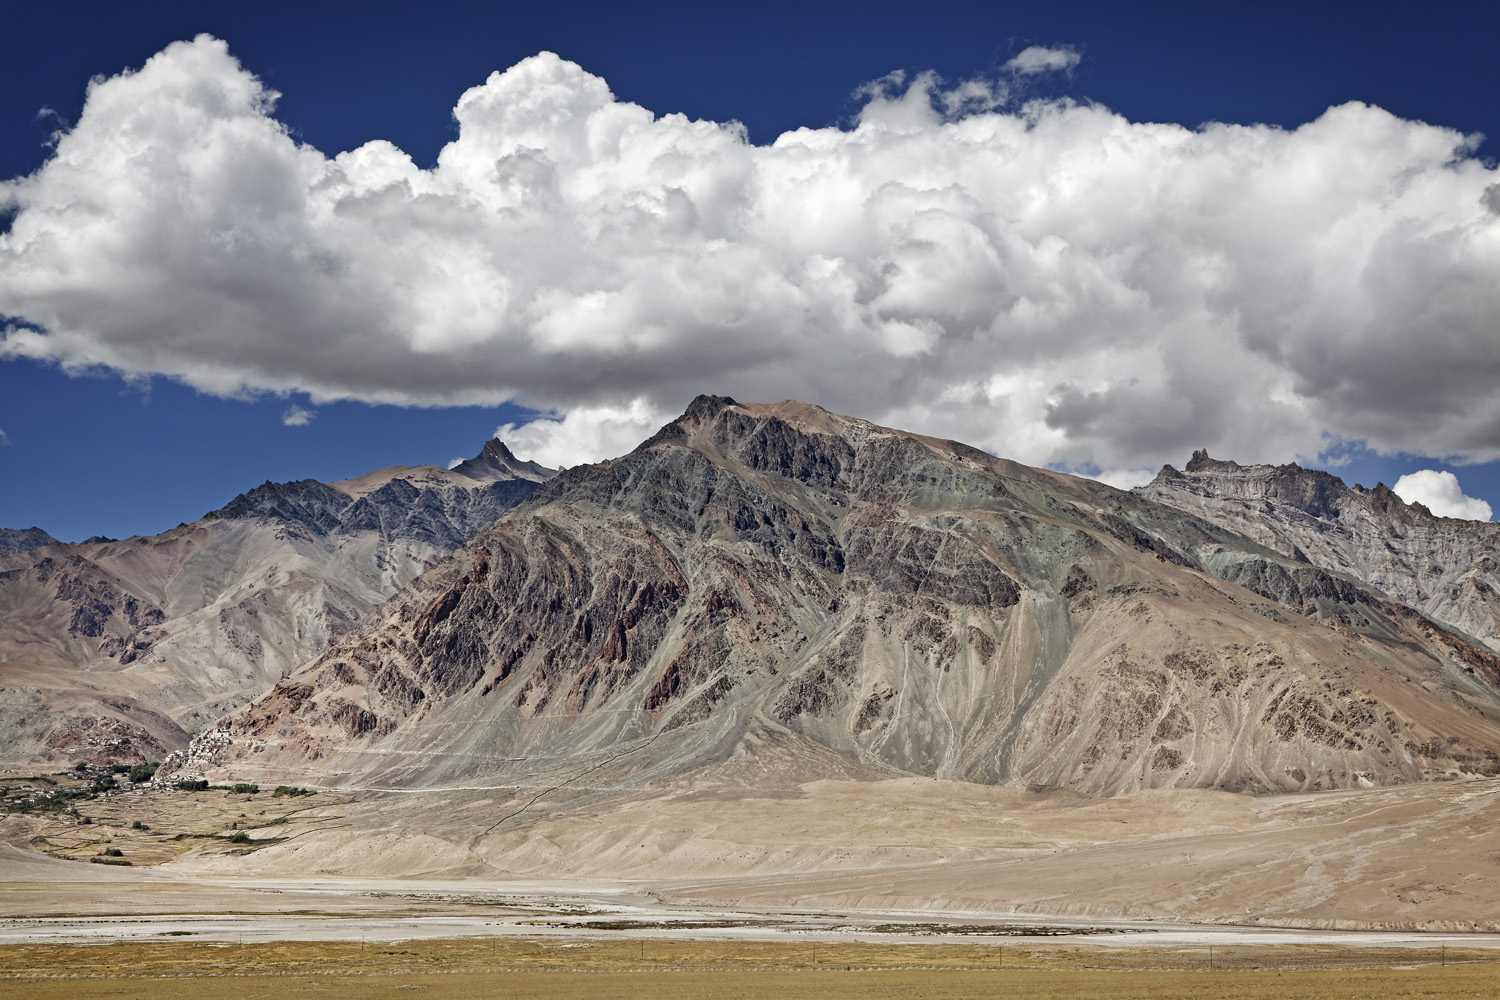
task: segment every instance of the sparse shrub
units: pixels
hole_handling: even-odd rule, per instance
[[[137,820],[132,821],[131,827],[132,829],[145,831],[151,829],[148,825],[137,819]]]
[[[86,815],[82,815],[80,821],[81,825],[92,825],[93,821],[91,817]]]
[[[228,837],[229,842],[239,844],[249,843],[251,839],[247,833],[243,831],[238,831]]]
[[[134,766],[129,769],[128,776],[131,782],[136,783],[150,780],[154,775],[159,765],[148,763]]]
[[[248,794],[252,795],[257,793],[261,790],[257,784],[249,783],[235,783],[230,790],[231,794]]]
[[[101,852],[103,856],[110,857],[119,857],[123,856],[123,852],[118,848],[110,847]]]

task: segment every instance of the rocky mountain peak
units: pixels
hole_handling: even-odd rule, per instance
[[[21,552],[46,545],[57,544],[58,540],[37,526],[23,529],[0,528],[0,552]]]
[[[1211,459],[1206,449],[1199,449],[1194,451],[1189,461],[1183,470],[1188,473],[1199,473],[1207,470],[1217,465],[1232,465],[1237,468],[1236,463],[1219,463]],[[1169,465],[1164,467],[1164,471],[1173,468]]]
[[[731,397],[700,394],[692,400],[682,414],[665,425],[638,446],[632,454],[642,453],[669,442],[685,442],[692,431],[706,424],[725,408],[739,406],[738,402]]]
[[[712,417],[726,407],[740,405],[733,397],[701,394],[693,399],[679,419],[691,422],[701,422]]]
[[[1184,492],[1206,498],[1233,499],[1244,502],[1269,500],[1290,505],[1315,518],[1327,520],[1337,518],[1342,505],[1356,500],[1358,495],[1336,477],[1322,471],[1306,469],[1295,463],[1242,465],[1233,461],[1212,459],[1204,449],[1197,450],[1180,473],[1168,464],[1151,483],[1137,491],[1154,499],[1157,493]]]
[[[479,455],[454,467],[451,471],[479,482],[490,482],[500,480],[523,480],[539,483],[556,476],[558,471],[531,461],[522,461],[515,456],[505,443],[497,438],[493,438],[486,442]]]

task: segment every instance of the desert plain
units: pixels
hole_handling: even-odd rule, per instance
[[[1489,778],[1280,797],[1168,788],[1104,798],[917,778],[746,789],[729,772],[584,799],[518,788],[428,790],[402,793],[343,789],[296,795],[149,788],[78,802],[77,813],[13,813],[0,822],[0,996],[184,996],[212,997],[311,992],[377,997],[416,987],[433,996],[1217,996],[1500,996],[1500,856],[1492,837],[1500,816],[1500,780]],[[7,794],[37,784],[18,774],[5,780]]]

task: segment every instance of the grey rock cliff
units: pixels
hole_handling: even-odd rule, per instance
[[[1212,521],[1283,555],[1363,581],[1408,605],[1483,642],[1492,651],[1500,652],[1500,524],[1438,517],[1421,504],[1408,504],[1382,484],[1372,489],[1350,487],[1329,473],[1305,469],[1295,464],[1242,466],[1230,461],[1218,461],[1199,450],[1182,472],[1166,465],[1151,483],[1135,491],[1138,495]]]

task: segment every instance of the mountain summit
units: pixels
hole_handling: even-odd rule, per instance
[[[454,467],[451,471],[480,482],[492,481],[502,479],[542,482],[556,475],[556,471],[534,462],[518,460],[507,446],[498,439],[490,439],[484,446],[479,456],[465,461]]]
[[[0,553],[19,552],[47,545],[56,544],[57,540],[40,528],[35,526],[25,529],[0,528]]]

